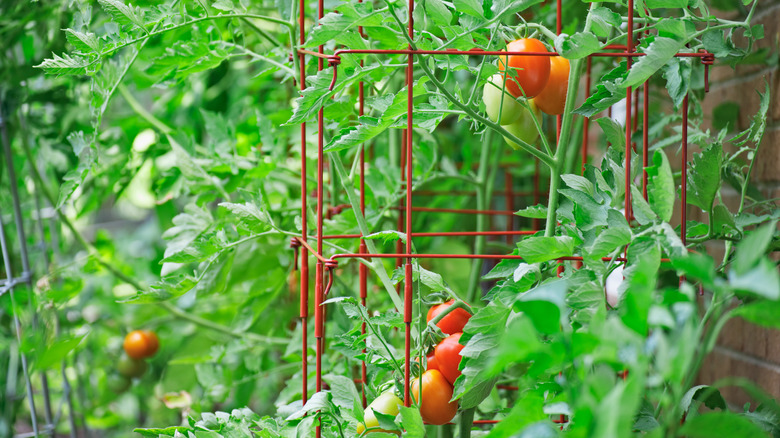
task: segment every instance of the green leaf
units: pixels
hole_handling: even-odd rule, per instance
[[[118,0],[98,0],[98,2],[101,6],[112,18],[115,21],[121,25],[128,25],[136,27],[145,31],[143,19],[143,12],[138,8],[133,8],[132,5],[126,5]]]
[[[717,58],[739,57],[745,55],[744,51],[735,47],[731,39],[731,36],[726,36],[723,29],[708,30],[702,37],[702,42],[705,49],[713,54]]]
[[[775,232],[777,221],[772,221],[747,234],[736,246],[736,256],[733,265],[733,270],[740,274],[746,273],[755,266],[758,261],[766,254]]]
[[[596,87],[596,91],[586,99],[586,101],[578,108],[573,112],[586,117],[590,117],[610,107],[626,97],[626,90],[621,84],[628,74],[626,68],[627,64],[624,60],[616,67],[602,77]]]
[[[721,184],[722,146],[718,143],[714,143],[700,153],[695,153],[688,172],[688,202],[699,207],[708,213],[712,207],[713,202]]]
[[[522,209],[514,213],[515,215],[528,218],[532,218],[543,219],[547,217],[547,207],[541,204],[537,204],[539,205],[530,206],[524,209]]]
[[[713,258],[706,254],[686,253],[681,257],[672,257],[672,264],[677,271],[681,274],[696,280],[700,280],[705,287],[713,287],[715,279],[715,267]]]
[[[535,423],[548,419],[543,410],[544,400],[541,395],[534,392],[526,392],[520,396],[517,400],[512,403],[512,408],[503,420],[495,425],[488,434],[486,438],[498,438],[521,437],[526,438],[526,434],[518,435],[518,431],[524,430],[529,426]],[[544,425],[541,430],[537,430],[528,437],[545,438],[550,437],[543,431]]]
[[[593,183],[586,178],[579,175],[571,174],[565,174],[561,175],[561,179],[566,183],[568,187],[585,193],[591,197],[595,198],[595,187]]]
[[[239,221],[251,231],[256,233],[266,231],[270,228],[270,219],[267,213],[263,211],[255,204],[248,202],[241,204],[225,202],[218,205],[227,209],[240,220]]]
[[[753,438],[770,437],[765,431],[743,416],[729,412],[708,412],[701,415],[688,419],[678,433],[691,438],[739,437],[748,437]]]
[[[631,68],[626,79],[621,85],[623,88],[636,86],[644,82],[671,60],[685,45],[685,41],[679,41],[674,39],[663,37],[655,37],[649,45],[641,51],[647,54],[637,59],[639,59]]]
[[[780,329],[780,301],[757,300],[757,301],[742,305],[733,310],[734,316],[738,316],[752,323],[769,328]]]
[[[663,221],[667,222],[671,220],[675,202],[675,188],[673,174],[667,157],[663,150],[656,150],[653,155],[653,164],[647,168],[648,180],[648,198],[650,206],[658,217]]]
[[[593,244],[588,250],[588,257],[598,258],[605,257],[618,248],[629,244],[631,240],[632,234],[628,227],[622,228],[607,228],[597,236]]]
[[[331,400],[331,393],[328,391],[320,391],[313,394],[302,408],[289,416],[285,419],[288,421],[302,418],[309,413],[320,411],[325,412],[331,412],[334,410],[334,406]]]
[[[558,53],[565,58],[570,59],[580,59],[599,51],[601,48],[601,43],[595,34],[588,32],[579,32],[570,36],[562,34],[555,38],[555,48]]]
[[[68,75],[91,75],[97,71],[97,63],[90,62],[88,58],[77,56],[71,56],[65,53],[61,56],[52,53],[52,58],[46,59],[40,64],[34,67],[44,69],[46,74],[52,74],[57,76]]]
[[[440,0],[425,0],[423,3],[428,17],[438,26],[449,26],[452,20],[452,14],[445,4]]]
[[[342,376],[329,374],[329,375],[324,376],[325,381],[329,384],[334,404],[349,410],[360,409],[362,410],[361,398],[352,379]]]
[[[505,327],[510,311],[499,302],[494,301],[476,312],[469,320],[465,327],[460,342],[466,345],[460,353],[462,357],[460,367],[463,375],[455,381],[453,397],[460,400],[460,409],[467,409],[478,405],[489,395],[497,377],[488,371],[486,367],[491,361],[492,356],[501,344],[506,329]]]
[[[72,29],[65,29],[66,35],[66,39],[78,50],[84,53],[96,52],[100,52],[100,48],[98,40],[94,33],[88,32],[87,33],[76,31]]]
[[[613,29],[621,27],[622,22],[621,15],[608,8],[602,7],[597,7],[590,10],[590,14],[592,29],[595,34],[601,37],[607,37]]]
[[[574,241],[571,237],[565,236],[543,237],[545,236],[534,236],[523,240],[517,244],[518,254],[528,263],[536,263],[546,261],[560,257],[571,256],[574,249]]]
[[[766,258],[761,258],[756,266],[747,272],[740,273],[735,269],[730,270],[728,274],[729,282],[730,286],[735,289],[741,291],[749,292],[771,300],[780,300],[780,273],[774,263]]]
[[[395,242],[400,240],[402,243],[406,243],[406,234],[399,231],[393,230],[386,230],[374,233],[373,233],[364,237],[364,239],[373,240],[381,240],[385,244]]]
[[[634,217],[640,225],[646,225],[654,222],[658,220],[658,217],[647,201],[644,200],[643,195],[638,188],[632,185],[631,190],[632,194],[631,198],[632,204],[632,210]]]
[[[62,361],[66,358],[68,354],[77,347],[86,336],[86,334],[81,336],[67,337],[59,339],[44,348],[37,357],[34,364],[36,370],[41,371],[60,366]]]
[[[680,402],[683,412],[688,412],[693,400],[696,400],[704,403],[707,408],[714,409],[728,410],[726,402],[718,390],[707,385],[700,385],[692,388],[685,393]]]
[[[565,281],[557,279],[541,285],[525,293],[518,296],[514,304],[514,310],[524,312],[532,321],[537,330],[543,333],[550,334],[559,332],[563,323],[563,316],[566,306],[566,295],[567,285]]]
[[[688,5],[688,0],[646,0],[646,6],[651,9],[660,8],[686,8]]]
[[[608,142],[611,143],[611,147],[616,148],[621,151],[625,149],[625,131],[624,127],[611,118],[607,117],[602,117],[595,120],[601,128]]]
[[[405,431],[404,436],[411,438],[425,438],[425,427],[418,408],[401,406],[400,411],[401,418]]]
[[[484,19],[483,9],[481,3],[476,0],[454,0],[453,3],[455,10],[469,15],[476,18],[480,19]]]
[[[674,57],[667,62],[664,66],[662,75],[666,81],[666,87],[672,100],[675,109],[678,109],[689,92],[691,84],[692,62],[690,58],[678,58]]]

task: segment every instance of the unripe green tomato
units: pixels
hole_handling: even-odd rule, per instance
[[[503,126],[507,131],[529,144],[533,145],[539,137],[539,133],[535,125],[530,112],[526,108],[521,108],[521,115],[518,120],[511,124]],[[533,110],[539,123],[541,124],[541,113],[532,101],[529,101],[528,104]],[[517,150],[520,149],[520,145],[512,141],[505,136],[504,138],[511,147]]]
[[[115,393],[119,394],[127,390],[131,385],[131,380],[127,377],[117,374],[111,374],[107,379],[107,385],[110,390]]]
[[[386,415],[394,416],[398,415],[401,406],[403,406],[403,402],[391,389],[377,397],[366,409],[364,413],[364,422],[358,424],[357,429],[358,435],[362,433],[367,429],[375,427],[379,427],[379,422],[374,412],[376,411]],[[400,435],[400,432],[377,429],[369,432],[369,434],[376,432],[395,433]]]
[[[485,85],[483,91],[483,99],[488,117],[493,121],[503,125],[507,125],[513,123],[519,119],[525,110],[521,104],[513,97],[505,87],[503,83],[503,77],[499,74],[494,74]],[[503,96],[503,103],[502,100],[502,86],[504,91]],[[499,122],[499,109],[501,113]]]
[[[148,367],[146,362],[143,360],[133,359],[123,354],[116,366],[118,372],[122,375],[129,378],[134,378],[141,377],[146,371]]]

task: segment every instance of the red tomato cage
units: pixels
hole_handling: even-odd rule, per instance
[[[323,219],[339,213],[350,205],[325,205],[323,177],[325,168],[323,132],[325,128],[323,110],[319,110],[317,118],[317,153],[315,203],[316,220],[314,238],[310,237],[307,216],[307,205],[310,195],[306,183],[309,172],[306,161],[306,124],[301,124],[301,236],[290,240],[297,259],[300,254],[300,316],[303,334],[302,345],[302,391],[304,404],[308,399],[308,381],[309,365],[307,353],[310,343],[306,331],[310,320],[308,297],[310,274],[308,266],[310,256],[315,260],[314,319],[316,390],[323,390],[322,356],[324,352],[326,308],[322,305],[332,285],[336,267],[341,259],[393,258],[404,268],[403,313],[405,336],[404,383],[404,404],[410,406],[412,308],[414,290],[412,284],[412,259],[474,259],[501,260],[522,258],[514,255],[476,254],[413,254],[411,241],[416,237],[489,236],[504,237],[509,244],[518,236],[534,234],[539,228],[539,221],[535,219],[531,230],[514,230],[510,219],[504,230],[441,232],[413,230],[412,219],[415,212],[428,212],[444,214],[476,214],[513,217],[516,196],[531,196],[535,204],[548,195],[539,189],[539,163],[537,159],[532,192],[515,191],[511,175],[507,168],[503,170],[505,185],[502,191],[493,191],[492,196],[504,196],[506,210],[476,210],[435,208],[412,206],[413,196],[469,195],[463,192],[414,191],[409,183],[413,170],[413,120],[415,116],[412,105],[415,55],[445,56],[464,55],[488,57],[502,55],[537,56],[558,56],[555,52],[544,53],[471,50],[415,50],[410,47],[400,50],[337,50],[331,54],[325,54],[323,45],[315,50],[298,49],[302,91],[306,86],[305,57],[312,56],[318,59],[318,72],[330,67],[333,71],[332,88],[336,81],[342,57],[355,54],[390,55],[407,55],[405,84],[407,88],[407,127],[403,131],[400,155],[402,185],[405,189],[405,197],[394,209],[399,212],[397,230],[407,235],[405,246],[399,240],[393,253],[369,254],[361,234],[326,235],[323,230]],[[625,218],[631,220],[631,153],[637,149],[631,138],[637,130],[639,110],[639,90],[626,88],[625,129]],[[584,82],[589,93],[591,86],[591,57],[625,58],[629,70],[634,59],[645,55],[636,51],[634,37],[630,36],[624,45],[609,45],[604,50],[588,55]],[[684,98],[682,106],[681,200],[681,240],[686,241],[687,122],[688,97]],[[327,257],[323,255],[323,242],[327,239],[360,239],[359,253],[343,253]],[[648,114],[649,90],[647,80],[642,86],[642,151],[643,167],[648,167]],[[696,53],[677,53],[677,57],[698,58],[704,65],[705,92],[709,90],[708,77],[709,67],[714,61],[713,54],[703,51]],[[365,148],[359,150],[359,192],[361,213],[365,214]],[[359,267],[360,303],[366,306],[368,269],[362,262]],[[588,157],[589,119],[584,118],[581,162],[583,174]],[[299,0],[300,45],[305,44],[304,23],[305,0]],[[414,39],[413,2],[408,3],[408,35]],[[364,85],[361,81],[358,86],[359,116],[364,114]],[[366,366],[363,361],[360,378],[354,381],[363,385],[363,406],[367,404],[365,392]],[[561,0],[557,0],[556,32],[561,33]],[[647,199],[648,174],[642,171],[642,196]],[[318,18],[324,17],[323,0],[318,0]],[[560,257],[558,261],[582,261],[582,257]],[[634,17],[629,14],[627,28],[635,30]],[[563,414],[552,420],[562,425],[568,421]],[[498,420],[476,420],[474,424],[491,424]],[[628,11],[634,11],[634,0],[628,0]],[[561,116],[557,116],[557,132],[560,137]],[[626,261],[625,257],[617,257],[615,261]],[[517,390],[515,386],[500,389]],[[560,264],[559,275],[565,267]],[[359,28],[360,34],[365,37],[363,29]],[[362,333],[367,333],[364,323]]]

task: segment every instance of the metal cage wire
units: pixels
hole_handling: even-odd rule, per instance
[[[405,86],[407,90],[407,125],[402,134],[401,179],[405,192],[404,198],[395,209],[399,212],[397,229],[407,236],[405,247],[399,240],[394,254],[369,254],[362,234],[325,235],[322,219],[350,206],[340,205],[323,208],[323,179],[325,160],[323,149],[324,116],[322,107],[318,112],[317,130],[316,247],[309,243],[307,207],[306,123],[301,124],[301,215],[302,235],[292,239],[291,246],[300,249],[300,316],[303,334],[302,348],[303,403],[308,400],[308,352],[307,326],[309,319],[309,255],[316,260],[314,299],[314,324],[316,371],[316,391],[322,391],[322,358],[324,351],[325,308],[322,304],[333,280],[334,271],[339,259],[353,259],[392,258],[397,260],[397,267],[404,266],[403,320],[405,325],[404,368],[404,404],[410,406],[412,297],[412,259],[480,259],[501,260],[522,258],[514,255],[479,254],[412,254],[412,238],[424,236],[504,236],[509,244],[515,236],[533,234],[539,229],[539,221],[534,219],[533,230],[514,230],[512,220],[508,220],[507,229],[502,231],[417,232],[412,229],[413,212],[427,212],[513,216],[515,197],[529,194],[514,191],[511,174],[506,171],[504,191],[493,191],[492,196],[504,195],[506,210],[443,209],[412,206],[413,195],[436,196],[442,193],[434,191],[414,191],[410,183],[413,167],[413,119],[412,88],[414,80],[414,56],[423,54],[438,56],[465,55],[486,56],[509,55],[530,56],[534,55],[557,56],[556,52],[542,53],[528,53],[470,50],[415,50],[410,46],[404,50],[388,50],[370,49],[360,50],[340,49],[327,56],[322,45],[315,51],[298,49],[302,91],[306,86],[305,56],[315,56],[318,61],[318,71],[323,71],[326,62],[333,71],[332,88],[336,81],[341,56],[352,54],[407,55]],[[627,87],[625,101],[625,218],[630,222],[632,218],[631,157],[637,148],[631,138],[638,128],[639,88]],[[630,70],[633,59],[646,54],[635,51],[635,38],[630,31],[625,45],[612,45],[587,57],[585,76],[586,93],[590,92],[592,80],[591,71],[593,57],[624,58]],[[687,122],[688,114],[688,98],[686,94],[682,105],[681,200],[681,241],[686,243]],[[642,196],[647,200],[648,175],[644,169],[648,166],[648,121],[649,79],[642,86]],[[327,259],[323,254],[323,241],[327,239],[360,239],[359,252],[355,254],[336,254]],[[709,67],[714,61],[714,56],[706,51],[677,53],[676,57],[698,58],[704,66],[704,90],[709,91]],[[361,213],[365,214],[365,147],[359,150],[359,188]],[[589,118],[584,118],[581,163],[581,173],[584,174],[588,156]],[[368,269],[362,262],[359,267],[360,304],[366,306]],[[305,43],[304,21],[306,0],[299,0],[300,45]],[[532,195],[536,204],[543,195],[539,187],[539,162],[537,158]],[[408,1],[408,36],[414,38],[414,1]],[[556,0],[556,33],[561,34],[562,0]],[[359,116],[364,114],[364,84],[361,80],[358,86]],[[634,30],[634,0],[628,0],[628,29]],[[366,365],[363,361],[361,369],[362,397],[365,408]],[[318,0],[317,14],[320,19],[324,16],[323,0]],[[560,257],[558,261],[582,261],[582,257]],[[556,117],[557,140],[561,130],[561,115]],[[474,424],[491,424],[497,420],[477,420]],[[603,260],[626,262],[625,256]],[[553,422],[564,423],[568,420],[562,415]],[[319,425],[316,430],[317,438],[322,434]],[[561,263],[558,268],[559,276],[564,267]],[[365,322],[360,332],[366,333]],[[358,33],[365,37],[361,26]],[[649,36],[649,28],[642,33]]]
[[[0,250],[2,254],[0,270],[6,276],[0,280],[0,296],[8,294],[11,304],[13,327],[17,342],[21,345],[26,330],[34,331],[40,329],[39,316],[34,306],[34,297],[28,300],[30,315],[29,325],[25,326],[17,312],[20,309],[16,302],[15,291],[20,287],[26,287],[30,294],[33,290],[33,269],[30,262],[30,249],[22,211],[22,202],[17,184],[17,178],[8,130],[10,120],[3,101],[0,101],[0,139],[2,144],[5,167],[12,203],[10,207],[13,225],[16,231],[18,255],[12,254],[13,246],[7,230],[5,221],[6,207],[0,205]],[[61,364],[62,396],[56,411],[53,410],[48,376],[45,370],[36,371],[40,379],[39,388],[33,381],[33,373],[30,369],[26,354],[20,350],[18,354],[21,364],[25,390],[24,396],[15,394],[17,381],[9,374],[6,389],[9,403],[26,396],[30,417],[31,432],[15,433],[14,438],[37,437],[41,435],[54,436],[56,427],[61,421],[65,404],[67,407],[67,417],[70,431],[69,436],[75,438],[77,430],[70,385],[66,372],[66,363],[64,359]],[[34,190],[29,201],[33,203],[36,220],[35,233],[39,242],[32,247],[39,252],[44,269],[48,269],[50,263],[49,246],[46,241],[44,217],[39,191]],[[35,397],[38,393],[42,399],[43,421],[41,425]],[[25,135],[24,119],[20,108],[18,132],[21,137]],[[55,320],[54,325],[55,334],[59,334],[59,322]],[[49,226],[52,236],[56,235],[56,226]],[[21,264],[21,271],[17,273],[15,267]],[[30,167],[36,163],[27,162]]]

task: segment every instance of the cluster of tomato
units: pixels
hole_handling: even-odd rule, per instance
[[[559,56],[533,55],[511,55],[499,57],[499,73],[491,77],[484,87],[483,98],[488,116],[518,138],[530,144],[536,141],[538,134],[531,111],[539,118],[540,110],[551,115],[561,114],[564,110],[570,66],[568,60]],[[509,43],[506,48],[507,52],[549,53],[543,42],[533,38],[522,38]],[[519,145],[505,138],[512,148],[519,149]],[[526,100],[527,107],[516,99],[521,98]]]
[[[141,377],[146,371],[148,367],[145,359],[152,357],[159,350],[159,340],[157,336],[154,332],[147,330],[135,330],[126,335],[123,345],[124,353],[117,363],[116,372],[108,377],[108,385],[111,390],[116,393],[120,393],[126,391],[132,383],[131,379]]]
[[[472,315],[462,308],[456,308],[443,317],[436,325],[447,337],[437,344],[427,357],[425,370],[420,378],[414,378],[411,383],[411,393],[414,399],[419,402],[421,417],[426,423],[438,425],[445,424],[451,421],[457,413],[458,401],[452,401],[454,383],[461,374],[459,367],[461,358],[460,353],[464,346],[459,343],[463,329]],[[380,395],[369,405],[364,414],[364,422],[358,425],[357,431],[359,435],[369,428],[369,433],[390,431],[378,429],[379,425],[375,412],[396,417],[403,402],[391,389]],[[427,315],[428,323],[454,303],[454,299],[430,308]]]

